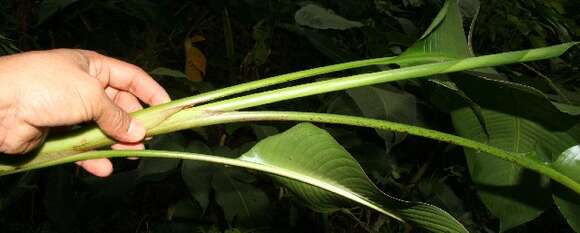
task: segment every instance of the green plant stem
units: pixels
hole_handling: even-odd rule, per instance
[[[318,68],[304,74],[295,73],[288,76],[280,76],[273,78],[245,84],[175,101],[139,112],[135,115],[139,120],[144,120],[150,132],[170,132],[185,128],[183,122],[205,111],[210,113],[237,110],[300,97],[386,82],[416,78],[436,74],[440,74],[499,65],[543,59],[559,56],[577,43],[567,43],[549,47],[483,56],[451,61],[421,65],[393,70],[364,74],[284,88],[273,91],[269,91],[184,109],[189,105],[233,94],[285,81],[335,69],[342,69],[344,65],[332,68]],[[113,140],[107,137],[95,126],[61,136],[53,137],[41,146],[38,150],[33,153],[32,159],[28,162],[33,164],[56,160],[85,151],[91,150],[113,144]],[[557,177],[559,173],[552,172],[552,178],[579,192],[580,189],[571,187],[577,183],[566,181],[566,177]],[[0,170],[10,170],[11,166],[0,166]],[[533,169],[533,164],[525,167],[538,171],[541,167]],[[354,62],[348,64],[354,66],[363,64]],[[381,62],[392,62],[392,57]],[[514,159],[509,156],[505,159]]]
[[[547,176],[580,194],[580,185],[569,177],[559,172],[548,164],[535,160],[528,154],[510,152],[479,142],[454,135],[433,130],[399,123],[360,117],[331,114],[317,113],[291,112],[278,112],[274,111],[262,112],[215,112],[201,111],[193,112],[189,111],[189,117],[183,119],[179,125],[172,125],[168,128],[162,128],[163,124],[149,131],[150,135],[156,135],[185,129],[205,126],[238,122],[265,121],[302,121],[326,123],[341,124],[400,132],[423,137],[458,145],[475,150],[479,152],[485,152],[504,160],[511,162],[539,173]],[[64,157],[49,160],[33,158],[29,163],[18,167],[13,167],[0,165],[0,174],[6,174],[38,168],[39,164],[43,166],[54,165],[69,162],[68,157]]]
[[[484,152],[547,176],[580,194],[580,184],[575,181],[571,178],[559,172],[548,164],[536,160],[531,157],[529,153],[521,153],[511,152],[476,141],[454,135],[438,131],[404,124],[360,117],[331,114],[317,113],[289,112],[283,112],[269,111],[267,112],[231,112],[221,113],[197,112],[198,117],[190,117],[191,120],[183,119],[180,126],[184,129],[204,126],[237,122],[252,121],[302,121],[326,123],[341,124],[379,129],[410,134],[458,145],[478,151],[479,153]],[[168,129],[162,128],[163,124],[150,132],[153,134],[160,134],[168,132]],[[171,131],[176,130],[173,127]],[[203,117],[204,113],[207,117]]]
[[[173,114],[183,109],[221,98],[257,89],[313,76],[340,71],[368,66],[377,65],[391,64],[395,61],[395,57],[384,57],[350,62],[326,66],[280,75],[265,79],[245,83],[184,98],[167,103],[155,106],[133,113],[133,116],[143,123],[149,129],[157,125]],[[35,154],[50,154],[57,153],[61,155],[48,155],[51,157],[58,157],[64,154],[76,153],[98,148],[113,144],[114,140],[105,136],[99,128],[92,126],[68,134],[55,136],[51,137]],[[407,61],[439,61],[445,59],[440,57],[427,57],[419,59],[415,58],[407,59],[397,59]]]
[[[191,115],[187,112],[194,111],[203,111],[203,110],[215,112],[226,111],[233,111],[272,103],[291,99],[347,89],[381,83],[397,81],[430,76],[436,74],[441,74],[500,65],[518,62],[530,61],[558,56],[576,43],[568,43],[551,47],[483,56],[451,61],[428,64],[373,73],[363,74],[306,84],[258,93],[199,106],[181,111],[170,117],[159,125],[160,128],[170,128],[180,124],[184,120]]]
[[[138,112],[137,115],[144,114],[157,109],[165,109],[170,108],[192,106],[211,101],[221,98],[261,88],[306,78],[329,73],[375,65],[379,65],[392,64],[397,61],[395,57],[384,57],[382,58],[378,58],[355,61],[332,65],[284,74],[260,80],[253,81],[204,93],[190,97],[184,98],[160,105],[151,107]],[[444,58],[430,58],[421,59],[424,61],[438,61]]]
[[[577,43],[568,43],[544,48],[502,53],[462,59],[421,65],[378,72],[362,74],[322,81],[258,93],[208,104],[191,109],[194,110],[230,111],[253,107],[285,100],[308,96],[359,87],[389,82],[399,81],[430,76],[438,74],[444,74],[467,70],[483,68],[519,62],[524,62],[544,59],[561,55],[565,51]]]
[[[193,96],[175,100],[165,104],[155,106],[136,112],[134,116],[138,117],[163,109],[182,108],[186,108],[229,96],[262,88],[301,79],[329,73],[364,67],[376,65],[384,65],[402,63],[415,63],[420,62],[425,63],[446,61],[451,59],[446,57],[436,56],[425,56],[421,57],[388,57],[368,59],[343,63],[320,67],[279,75],[272,77],[240,84],[208,92]]]
[[[549,47],[504,53],[415,66],[373,73],[363,74],[306,84],[234,98],[204,105],[183,109],[193,104],[199,103],[246,91],[312,75],[344,69],[348,66],[353,67],[367,65],[377,62],[387,63],[393,62],[394,58],[382,58],[385,60],[368,60],[362,63],[352,62],[336,66],[322,67],[307,71],[290,74],[244,84],[174,101],[163,105],[157,106],[138,112],[135,116],[140,120],[144,120],[150,130],[156,126],[166,128],[173,127],[190,116],[190,111],[208,110],[213,112],[238,110],[301,97],[387,82],[405,80],[433,75],[514,63],[538,60],[559,56],[577,43],[566,43]],[[77,153],[102,147],[114,143],[96,127],[91,127],[71,134],[49,139],[35,154],[45,155],[48,160],[68,154]],[[157,114],[164,115],[156,118]]]

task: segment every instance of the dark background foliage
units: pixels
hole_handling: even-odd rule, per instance
[[[300,8],[299,1],[279,0],[154,1],[150,0],[1,0],[0,5],[0,54],[51,48],[78,48],[94,50],[138,65],[149,72],[161,67],[183,72],[186,68],[185,39],[200,36],[206,39],[194,44],[208,59],[203,82],[192,82],[169,75],[155,76],[175,98],[193,95],[203,91],[313,67],[364,58],[397,55],[420,37],[441,6],[438,0],[318,0],[314,1],[348,19],[365,23],[365,27],[349,30],[315,30],[294,25],[294,12]],[[108,179],[93,178],[72,165],[62,166],[0,178],[0,232],[327,232],[404,232],[410,229],[363,207],[332,214],[315,213],[299,204],[287,191],[260,174],[243,170],[176,160],[150,159],[135,161],[114,160],[116,173]],[[499,223],[479,200],[468,173],[462,149],[426,139],[350,127],[325,126],[361,163],[369,176],[384,191],[404,199],[430,202],[452,213],[474,232],[497,232]],[[550,45],[580,39],[580,5],[579,1],[509,1],[489,0],[481,2],[481,11],[473,33],[473,48],[478,55]],[[181,132],[157,137],[148,143],[149,148],[209,153],[234,157],[245,151],[259,139],[288,128],[291,124],[263,124],[235,124]],[[511,80],[535,87],[558,98],[563,98],[549,86],[558,86],[570,102],[579,103],[579,50],[573,50],[567,57],[550,61],[504,67],[499,70],[515,77],[529,75],[537,78]],[[431,103],[427,94],[412,81],[395,85],[377,87],[375,91],[396,90],[395,100],[415,106],[411,109],[385,109],[386,113],[397,115],[395,119],[448,132],[453,131],[448,114]],[[339,113],[377,117],[363,104],[369,97],[354,90],[276,104],[270,108]],[[510,232],[572,232],[553,205],[538,218]],[[242,208],[241,202],[250,205]]]

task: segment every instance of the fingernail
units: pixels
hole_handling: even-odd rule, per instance
[[[128,129],[128,133],[133,140],[138,141],[142,140],[145,135],[145,128],[137,121],[133,119],[130,124],[129,128]]]
[[[155,97],[153,101],[152,101],[154,105],[158,105],[166,103],[171,101],[171,99],[167,97],[163,96],[158,96],[156,97]]]

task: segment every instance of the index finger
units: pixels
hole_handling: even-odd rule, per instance
[[[97,78],[103,85],[113,87],[117,89],[129,92],[134,95],[142,101],[150,105],[156,105],[170,101],[170,98],[166,91],[142,69],[134,65],[114,58],[108,57],[92,51],[87,51],[81,50],[81,53],[87,57],[89,61],[89,73]]]

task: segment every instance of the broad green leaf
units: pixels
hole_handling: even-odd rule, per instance
[[[462,107],[453,110],[451,115],[458,134],[509,151],[524,153],[534,151],[542,135],[538,135],[533,132],[542,132],[550,134],[548,130],[532,121],[519,117],[523,114],[534,115],[547,113],[535,111],[533,113],[521,111],[511,114],[495,109],[493,105],[479,106],[481,99],[488,97],[494,100],[488,102],[500,104],[508,104],[507,108],[519,108],[520,103],[524,103],[529,100],[522,96],[518,100],[514,99],[512,92],[496,91],[499,85],[480,85],[483,81],[467,76],[459,80],[463,83],[463,88],[445,87],[451,90],[456,89],[457,96],[462,98],[465,102]],[[551,204],[550,195],[546,179],[528,172],[512,163],[467,148],[466,152],[472,178],[479,186],[480,197],[488,209],[496,216],[500,218],[502,232],[506,230],[536,218]],[[463,27],[462,16],[456,0],[448,0],[424,36],[413,46],[403,53],[400,57],[429,56],[435,55],[452,59],[471,57],[471,52],[468,45]],[[511,85],[508,89],[515,89],[514,92],[533,92],[538,96],[545,97],[541,92],[500,80],[487,79],[486,81],[500,83],[504,86]],[[480,98],[473,98],[473,91],[481,91]],[[536,98],[538,104],[542,105],[548,102],[547,98],[540,100]],[[526,192],[516,192],[512,190],[526,190]],[[551,158],[550,155],[544,154],[540,156]],[[554,136],[555,141],[559,141],[558,136]],[[480,74],[477,79],[484,79]],[[467,91],[465,86],[472,87]],[[531,192],[537,195],[526,195]],[[492,69],[485,72],[493,72]],[[514,215],[514,211],[520,214]]]
[[[461,14],[456,0],[447,0],[433,22],[424,34],[414,45],[409,48],[397,58],[413,58],[425,56],[440,57],[441,60],[455,59],[469,57],[469,52],[466,39],[465,38],[465,32],[463,28],[463,18]],[[416,64],[416,63],[405,62],[400,64],[406,66]]]
[[[465,32],[463,28],[463,18],[457,0],[447,0],[438,14],[429,27],[418,41],[395,60],[418,57],[432,57],[438,60],[449,60],[453,59],[471,57],[471,51],[469,51],[468,43],[465,37]],[[469,107],[473,110],[481,124],[485,126],[485,120],[482,115],[480,107],[470,99],[450,81],[442,79],[432,79],[431,82],[447,89],[446,92],[450,95],[454,95],[453,99],[457,97],[462,101],[469,104]],[[403,66],[407,66],[415,64],[417,62],[397,62]]]
[[[526,167],[539,173],[548,175],[554,179],[579,193],[579,184],[570,178],[551,167],[549,163],[541,162],[534,158],[526,158],[524,154],[508,152],[495,147],[453,135],[418,127],[372,119],[357,117],[326,114],[289,112],[231,112],[219,114],[210,113],[211,117],[210,121],[218,124],[250,119],[255,120],[275,120],[314,121],[324,123],[336,123],[402,132],[442,141],[451,142],[465,147],[487,152],[493,155]],[[282,177],[286,177],[323,189],[372,208],[388,215],[383,209],[377,208],[376,202],[370,202],[356,194],[333,183],[314,178],[309,174],[303,174],[300,170],[296,171],[290,170],[284,167],[218,156],[164,151],[142,150],[144,151],[92,151],[75,155],[44,163],[20,166],[11,170],[4,170],[4,175],[8,172],[22,171],[75,161],[107,157],[124,157],[128,156],[155,157],[194,160],[247,168],[262,171]],[[193,120],[198,123],[208,119],[199,118],[192,114]],[[295,140],[300,144],[305,137],[301,137],[300,140]],[[224,118],[225,122],[216,118]],[[197,126],[203,126],[203,122]]]
[[[333,11],[314,4],[307,4],[298,10],[295,14],[295,20],[297,24],[302,26],[306,26],[317,29],[328,29],[343,30],[360,27],[364,25],[359,22],[346,19],[334,13]]]
[[[551,165],[556,168],[560,171],[575,179],[576,181],[580,182],[580,145],[576,145],[564,151]]]
[[[446,0],[443,6],[438,13],[429,26],[425,31],[421,37],[419,38],[419,42],[420,41],[426,38],[438,27],[439,27],[447,16],[447,12],[448,12],[450,6],[455,3],[456,0],[451,0],[453,1]]]
[[[508,84],[499,89],[497,82],[478,78],[469,80],[457,78],[456,83],[467,95],[482,107],[489,139],[484,138],[483,130],[478,124],[476,118],[466,109],[456,111],[452,113],[453,123],[459,135],[482,142],[508,151],[525,153],[534,151],[537,160],[547,162],[551,161],[564,150],[578,143],[567,131],[574,127],[577,121],[572,117],[561,112],[542,96]],[[503,161],[484,153],[478,153],[472,150],[466,150],[467,158],[473,181],[478,185],[481,199],[494,215],[500,218],[502,231],[507,230],[536,218],[551,205],[551,195],[546,179],[530,172],[512,163]],[[526,190],[523,192],[516,192],[512,190]],[[536,195],[526,195],[532,192]],[[520,214],[514,215],[514,210]]]
[[[431,91],[431,101],[438,107],[447,112],[451,112],[460,108],[467,106],[471,109],[477,118],[482,127],[482,129],[487,136],[490,135],[488,134],[485,119],[483,115],[481,106],[480,106],[467,96],[463,91],[459,89],[455,83],[449,80],[441,79],[431,79],[430,82],[435,85],[426,85]]]
[[[492,70],[489,69],[483,72],[477,71],[467,71],[467,73],[485,81],[493,84],[498,87],[505,86],[512,89],[523,92],[533,98],[536,103],[544,105],[544,108],[549,108],[550,113],[555,111],[552,110],[558,110],[559,112],[567,114],[573,116],[580,116],[580,107],[578,106],[562,103],[552,101],[545,93],[531,86],[523,84],[510,81],[505,77],[499,74]],[[561,113],[555,112],[555,114],[559,114]]]
[[[563,216],[564,216],[569,224],[576,232],[580,232],[580,195],[576,193],[572,192],[568,189],[558,184],[554,184],[554,192],[553,197],[555,202]],[[563,152],[552,164],[554,167],[578,181],[580,181],[580,145],[576,145]]]
[[[347,90],[346,92],[354,101],[365,117],[385,120],[415,125],[418,121],[418,101],[413,95],[392,89],[384,89],[376,87],[364,87]],[[388,151],[395,145],[403,141],[406,135],[399,133],[377,130],[377,132],[385,141]]]
[[[531,220],[540,215],[550,204],[549,198],[550,194],[545,180],[535,174],[525,173],[524,169],[514,164],[474,150],[465,149],[472,180],[478,185],[480,197],[488,209],[496,216],[500,218],[502,232],[503,231]],[[488,144],[513,152],[528,152],[533,151],[536,145],[536,139],[528,135],[535,130],[543,130],[540,126],[521,118],[489,110],[484,110],[483,115],[486,120],[489,137]],[[487,139],[481,126],[471,109],[455,110],[452,114],[454,126],[459,135],[479,141],[485,142]]]
[[[479,159],[473,156],[468,156],[472,175],[475,182],[490,182],[496,185],[502,183],[497,181],[501,174],[512,179],[511,186],[517,185],[518,189],[524,189],[528,192],[534,192],[539,194],[531,198],[523,192],[515,192],[511,193],[500,191],[492,191],[480,190],[481,197],[485,204],[495,215],[499,217],[502,223],[501,228],[504,230],[528,221],[536,217],[545,209],[549,207],[548,196],[544,187],[539,190],[538,185],[524,180],[533,179],[525,170],[507,162],[498,160],[490,157]],[[547,111],[532,112],[520,111],[520,115],[551,115],[545,112],[551,112],[552,116],[563,115],[553,109],[572,115],[577,115],[574,106],[565,105],[557,103],[551,102],[545,94],[538,90],[532,87],[507,81],[503,79],[497,79],[489,78],[484,74],[476,74],[477,78],[483,79],[488,82],[495,82],[495,86],[488,89],[489,93],[493,93],[492,89],[502,86],[506,86],[510,89],[513,89],[515,93],[521,93],[531,98],[519,97],[520,101],[516,101],[517,105],[540,106]],[[520,130],[517,124],[513,129],[511,138],[506,138],[493,134],[491,140],[502,141],[510,141],[518,145],[519,140],[524,140],[526,136],[522,136],[522,139],[517,138],[521,131],[528,134],[534,134],[534,127],[524,127],[527,125],[531,125],[542,128],[542,126],[513,115],[505,115],[497,114],[493,117],[488,115],[481,121],[482,115],[481,110],[472,109],[472,113],[475,113],[482,123],[499,119],[508,120],[509,117],[515,122],[521,122],[520,126],[525,130]],[[467,124],[465,118],[469,118],[473,122],[473,115],[466,110],[462,109],[451,115],[458,124]],[[568,143],[558,149],[545,151],[538,156],[550,158],[558,154],[561,149]],[[480,127],[481,132],[488,133],[490,126],[483,124],[484,128]],[[569,136],[564,134],[562,137],[567,137],[569,144],[573,141]],[[510,210],[518,210],[518,215],[511,214]],[[467,150],[468,155],[475,155],[472,150]],[[481,85],[473,84],[470,85],[479,87],[473,89],[481,89]],[[505,132],[509,127],[499,126]],[[550,135],[549,130],[539,130]],[[532,145],[528,145],[527,149],[533,151]],[[509,95],[506,99],[515,100],[511,98],[515,95]],[[542,141],[541,136],[533,139]],[[528,199],[527,203],[521,200]],[[479,141],[485,141],[482,137]],[[497,100],[498,104],[502,100]],[[493,174],[498,174],[496,178]],[[470,83],[464,80],[464,83]],[[463,114],[459,113],[463,110]]]
[[[313,181],[331,184],[336,193],[341,193],[348,196],[352,200],[395,218],[400,219],[433,232],[468,232],[465,228],[449,214],[434,206],[423,203],[405,201],[389,196],[377,188],[368,178],[361,167],[354,158],[331,137],[327,132],[308,123],[298,125],[283,133],[263,140],[238,159],[265,165],[283,168],[307,176]],[[331,212],[350,206],[348,200],[338,195],[310,185],[285,178],[275,177],[278,181],[290,190],[310,207],[318,211]]]

